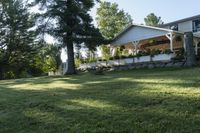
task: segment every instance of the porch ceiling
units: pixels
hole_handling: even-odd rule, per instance
[[[154,41],[152,40],[159,41],[169,41],[167,37],[164,35],[165,36],[153,37],[155,38],[150,38],[143,40],[139,41],[138,45],[136,46],[139,48],[143,46],[144,47],[146,47],[144,46],[150,43],[150,40]],[[135,49],[135,47],[132,42],[128,42],[130,43],[127,43],[119,45],[111,45],[111,47],[114,47],[125,46],[126,49]],[[169,46],[169,43],[168,44]]]

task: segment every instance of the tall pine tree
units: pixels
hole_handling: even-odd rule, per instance
[[[8,72],[12,72],[16,75],[18,75],[27,68],[27,65],[29,65],[31,60],[31,58],[38,46],[36,40],[35,40],[37,35],[35,31],[33,29],[35,25],[34,17],[28,12],[26,5],[24,5],[22,0],[4,0],[0,1],[0,79],[4,78],[4,74]]]
[[[92,23],[93,20],[89,14],[90,9],[94,6],[95,2],[94,0],[35,0],[35,4],[34,2],[33,5],[40,5],[41,9],[47,10],[44,12],[46,13],[41,14],[43,19],[42,18],[40,22],[44,22],[45,21],[47,23],[41,24],[41,29],[45,32],[47,32],[52,35],[59,40],[62,44],[62,48],[67,48],[68,64],[68,69],[66,74],[74,74],[76,73],[75,69],[74,56],[74,45],[77,44],[81,44],[83,43],[90,48],[95,48],[93,47],[101,43],[102,38],[98,29],[95,28]]]
[[[160,25],[164,23],[161,19],[162,18],[157,16],[153,13],[151,13],[145,17],[144,20],[145,21],[145,25],[150,26],[155,26],[155,27]]]

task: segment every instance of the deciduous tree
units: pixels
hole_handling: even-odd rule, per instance
[[[126,27],[131,24],[132,24],[132,20],[131,16],[127,13],[124,12],[124,10],[121,10],[119,9],[117,4],[115,3],[106,2],[102,2],[101,1],[100,6],[97,10],[97,15],[96,19],[98,27],[103,36],[107,39],[112,39],[121,31]]]

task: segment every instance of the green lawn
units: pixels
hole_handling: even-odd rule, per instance
[[[193,68],[191,69],[166,69],[144,70],[139,70],[115,72],[108,73],[102,76],[98,76],[90,74],[82,74],[77,76],[61,77],[46,77],[27,79],[0,81],[0,132],[5,133],[11,133],[15,132],[26,133],[30,133],[34,132],[39,133],[44,133],[48,132],[55,133],[88,133],[92,132],[107,133],[125,133],[129,132],[134,133],[189,133],[200,133],[200,68]]]

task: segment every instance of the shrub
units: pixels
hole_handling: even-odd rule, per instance
[[[169,49],[167,49],[163,51],[163,54],[169,54],[174,53]]]
[[[103,67],[99,67],[95,70],[94,74],[97,75],[104,75],[104,68]]]
[[[5,72],[3,75],[4,79],[15,79],[16,77],[16,76],[13,71],[7,71],[9,72]]]
[[[177,42],[181,42],[182,41],[182,37],[179,35],[175,37],[175,39]]]
[[[22,71],[19,75],[18,77],[21,78],[31,78],[32,76],[25,71]]]
[[[199,48],[200,46],[200,42],[196,45],[198,45]]]
[[[173,58],[172,57],[172,61],[181,61],[185,59],[186,58],[182,55],[179,55],[177,56]]]
[[[127,56],[123,55],[122,54],[121,59],[123,59],[127,58]]]
[[[135,55],[130,54],[126,57],[131,58],[135,57],[133,56]]]
[[[89,59],[89,63],[97,62],[97,59],[93,58],[94,59]]]
[[[116,56],[118,55],[114,56],[114,59],[120,59],[120,56]]]
[[[106,45],[102,45],[101,48],[102,54],[102,58],[106,60],[107,61],[108,61],[111,55],[110,51],[110,47],[109,47]]]
[[[123,52],[125,48],[125,46],[120,46],[120,51]]]
[[[158,49],[156,50],[154,49],[152,50],[150,55],[152,56],[156,55],[161,54],[162,51]]]
[[[82,63],[81,60],[82,59],[76,58],[75,61],[75,65],[76,67],[80,67],[81,63]]]
[[[180,50],[176,52],[177,56],[185,56],[185,52],[184,48],[180,48],[182,49],[178,49]]]
[[[114,60],[114,57],[110,57],[109,60]]]

